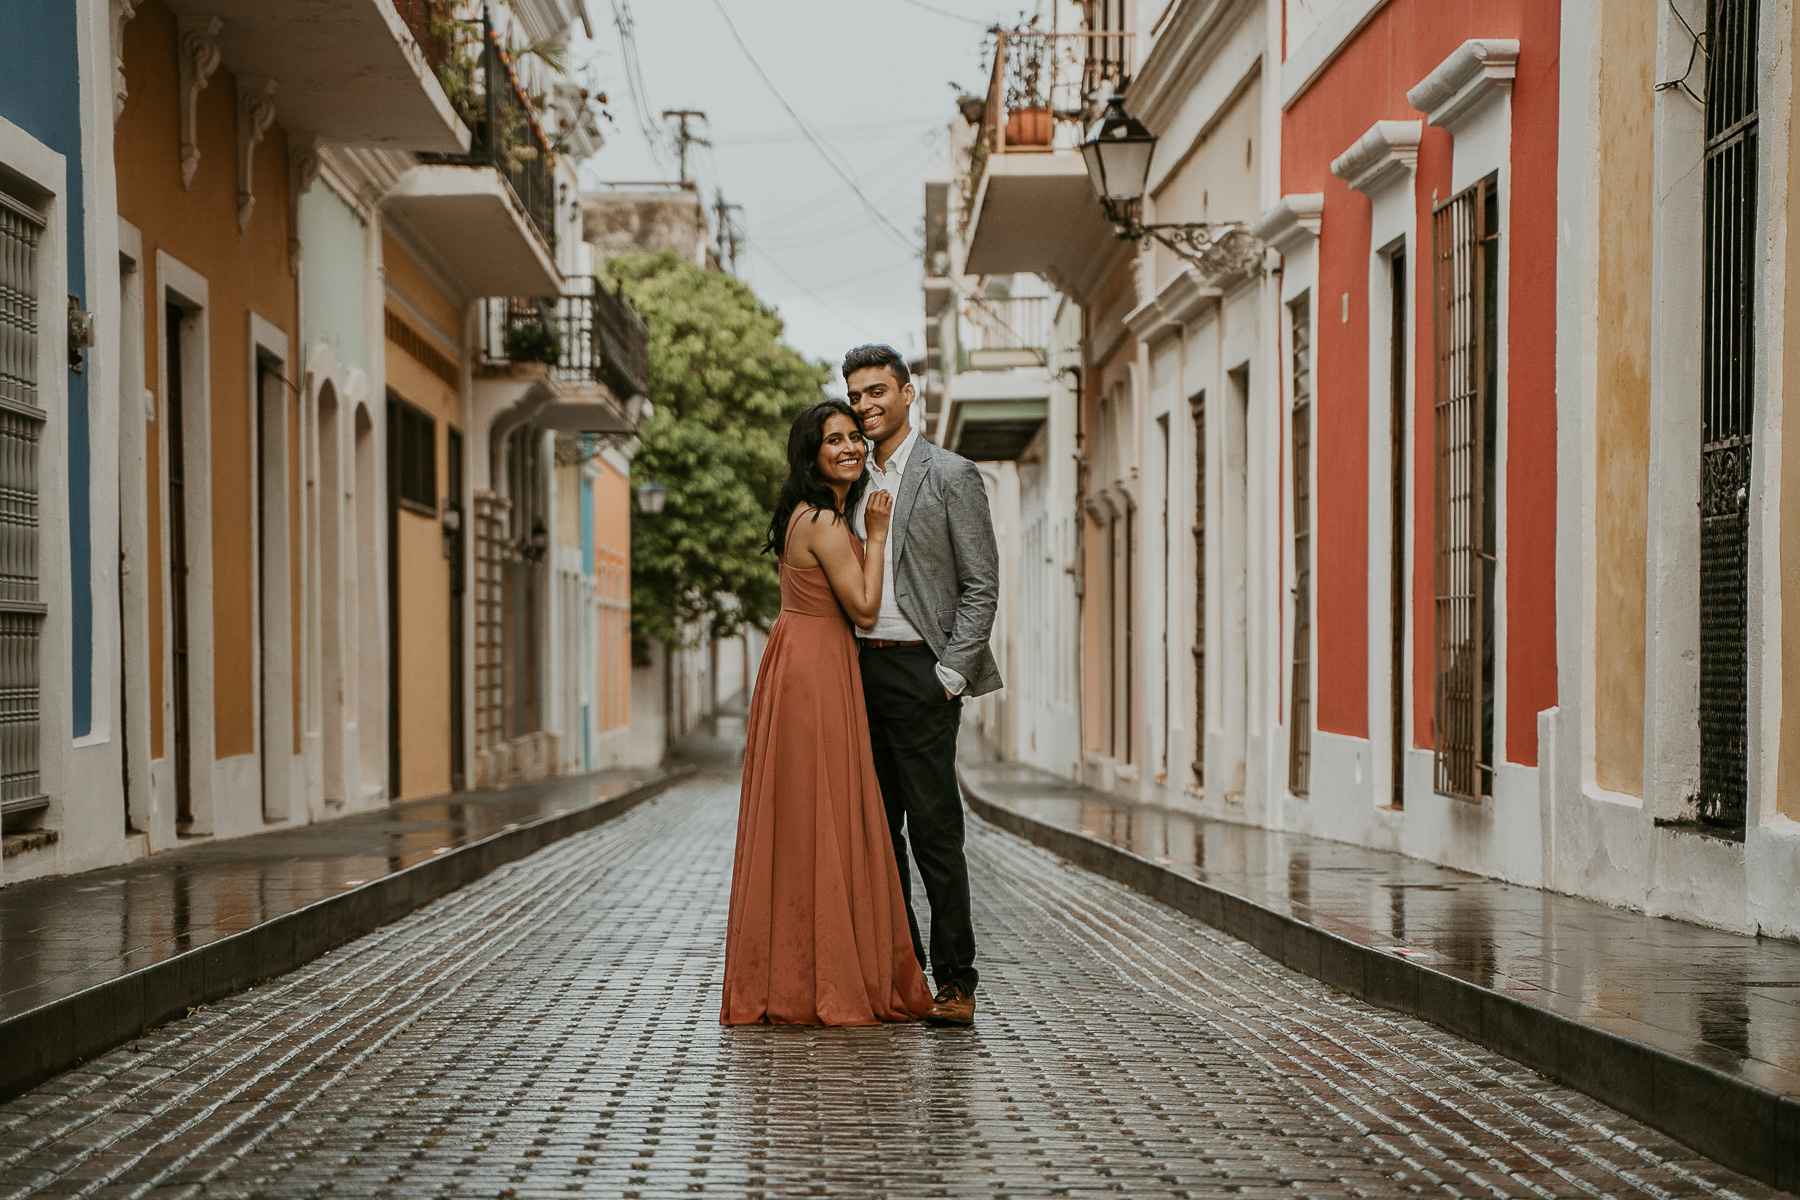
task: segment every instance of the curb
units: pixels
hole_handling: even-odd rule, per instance
[[[697,767],[682,766],[606,800],[497,833],[170,958],[0,1021],[0,1101],[8,1100],[156,1026],[181,1017],[190,1010],[292,970],[556,841],[608,822],[696,773]]]
[[[1127,850],[1016,812],[979,795],[959,765],[958,781],[968,806],[986,822],[1248,943],[1283,964],[1363,1001],[1422,1019],[1498,1053],[1631,1116],[1738,1172],[1787,1191],[1800,1191],[1800,1101],[1743,1079],[1339,936],[1209,884],[1178,874]]]

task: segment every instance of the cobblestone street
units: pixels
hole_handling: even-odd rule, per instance
[[[736,780],[715,771],[609,824],[554,845],[294,973],[194,1013],[0,1108],[0,1195],[9,1196],[617,1196],[1282,1195],[1286,1196],[1775,1196],[1632,1121],[1438,1029],[1349,1000],[1203,926],[975,821],[969,843],[984,983],[976,1029],[721,1030],[716,1023],[736,800]]]

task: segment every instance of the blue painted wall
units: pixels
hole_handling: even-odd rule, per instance
[[[81,89],[75,5],[64,0],[19,0],[6,4],[5,33],[0,38],[0,115],[64,156],[68,169],[64,192],[68,290],[86,308],[92,309],[87,298],[81,136]],[[67,418],[70,525],[73,733],[79,737],[92,731],[93,627],[90,442],[87,374],[69,372]],[[60,296],[45,301],[44,321],[62,319]]]

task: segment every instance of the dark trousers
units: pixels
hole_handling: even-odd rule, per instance
[[[935,673],[936,659],[927,646],[913,647],[863,648],[860,658],[875,768],[882,791],[916,954],[922,966],[929,961],[931,974],[939,987],[955,983],[972,994],[978,981],[965,850],[963,807],[955,772],[956,743],[963,701],[949,698]],[[911,900],[908,843],[925,887],[931,915],[931,957],[927,960]]]

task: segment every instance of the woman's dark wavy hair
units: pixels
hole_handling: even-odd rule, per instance
[[[833,415],[843,415],[851,420],[858,436],[862,436],[863,424],[854,409],[844,400],[828,399],[811,406],[798,415],[791,426],[787,447],[788,475],[779,492],[768,529],[763,551],[782,557],[791,516],[804,503],[844,519],[854,510],[867,486],[866,473],[852,484],[841,510],[834,492],[818,470],[818,456],[824,440],[824,426]]]

